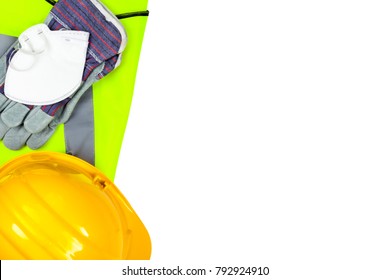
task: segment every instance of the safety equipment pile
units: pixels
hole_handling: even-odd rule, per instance
[[[19,150],[26,145],[33,150],[41,147],[49,140],[59,125],[64,123],[69,119],[82,95],[96,82],[108,74],[120,65],[122,55],[127,43],[127,36],[124,28],[114,14],[98,0],[59,0],[53,8],[44,23],[48,29],[41,25],[35,26],[24,32],[17,42],[0,58],[0,138],[8,149]],[[59,59],[68,61],[78,57],[76,64],[80,63],[80,59],[86,34],[89,34],[89,42],[85,58],[81,81],[77,81],[76,71],[67,77],[68,81],[62,80],[65,71],[70,69],[60,69],[55,67]],[[56,47],[61,41],[74,40],[77,34],[84,34],[79,46],[64,53],[64,46]],[[26,79],[26,73],[34,73],[34,75]],[[42,79],[46,82],[41,83],[33,78]],[[7,97],[7,87],[9,91],[9,95],[13,100]],[[9,79],[11,89],[6,85]],[[13,96],[12,91],[17,92],[17,96]],[[20,93],[25,90],[32,92]],[[46,68],[46,74],[41,73]],[[23,96],[22,100],[17,98]]]

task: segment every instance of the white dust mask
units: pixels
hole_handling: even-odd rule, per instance
[[[65,99],[73,94],[81,86],[86,59],[86,55],[89,42],[89,33],[82,31],[74,31],[68,30],[52,31],[44,24],[39,24],[29,28],[19,36],[20,49],[12,58],[8,67],[5,82],[5,95],[10,99],[28,105],[47,105],[55,103]]]

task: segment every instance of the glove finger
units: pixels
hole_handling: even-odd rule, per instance
[[[0,113],[4,111],[12,102],[11,100],[7,98],[4,94],[1,93],[1,86],[0,89]]]
[[[30,138],[27,141],[27,146],[31,149],[35,150],[38,149],[44,145],[51,137],[54,133],[55,131],[55,127],[46,127],[45,129],[38,133],[32,134]]]
[[[7,126],[12,127],[16,127],[22,124],[26,116],[30,111],[30,108],[20,103],[14,102],[11,103],[11,104],[7,106],[3,112],[1,113],[1,117],[3,121]]]
[[[5,135],[3,141],[4,145],[9,149],[14,150],[18,150],[25,146],[26,143],[28,139],[31,135],[23,126],[17,126],[19,127],[14,127],[9,129],[9,130]]]
[[[4,123],[1,119],[0,117],[0,140],[2,140],[5,135],[10,128],[6,125]]]
[[[35,107],[27,116],[24,122],[24,125],[25,129],[31,133],[38,133],[45,129],[54,118],[54,117],[47,114],[38,107]]]

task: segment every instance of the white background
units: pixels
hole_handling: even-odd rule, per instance
[[[390,3],[386,1],[363,1],[331,0],[325,1],[199,0],[195,1],[163,0],[150,0],[148,8],[151,12],[146,31],[131,112],[115,182],[122,190],[149,230],[153,244],[152,264],[195,264],[213,267],[221,265],[250,265],[270,267],[271,276],[263,279],[389,279],[390,247],[390,172]]]
[[[167,0],[149,2],[151,14],[146,31],[130,118],[116,180],[148,228],[153,242],[152,260],[156,262],[189,262],[209,264],[247,264],[271,267],[273,279],[389,279],[390,275],[390,175],[390,5],[388,1],[249,1],[212,0],[182,1]]]

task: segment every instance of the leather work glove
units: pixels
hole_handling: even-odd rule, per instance
[[[4,83],[7,69],[12,58],[19,49],[18,41],[0,58],[0,138],[8,149],[17,150],[26,145],[32,149],[38,149],[48,141],[55,131],[58,125],[65,123],[69,118],[81,97],[93,84],[108,74],[120,65],[121,55],[127,44],[127,36],[124,28],[117,18],[98,0],[59,0],[53,8],[45,21],[50,30],[68,30],[85,31],[90,34],[85,65],[81,84],[77,91],[69,97],[52,105],[35,106],[22,104],[8,99],[4,93]]]

